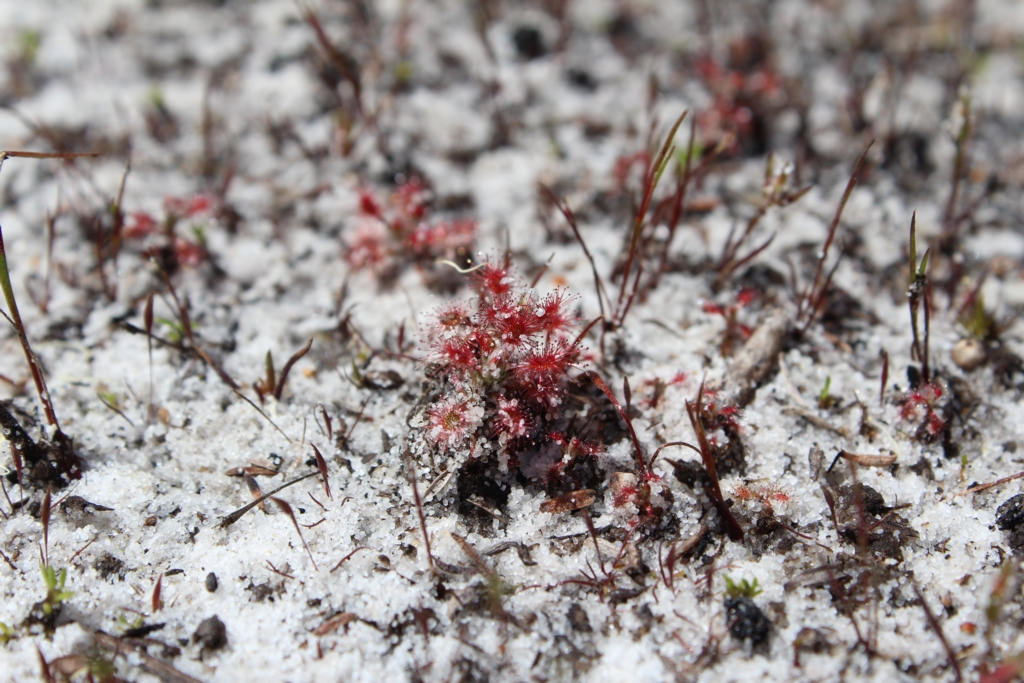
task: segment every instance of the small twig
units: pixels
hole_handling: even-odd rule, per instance
[[[415,469],[415,464],[410,453],[406,450],[406,463],[407,475],[411,484],[420,525],[430,568],[432,572],[436,572],[435,562],[431,550],[430,541],[422,500],[419,493]]]
[[[233,392],[251,406],[279,432],[281,433],[288,442],[293,441],[265,412],[250,399],[240,392],[237,388],[233,388]]]
[[[126,421],[134,428],[136,427],[132,421],[127,416],[124,412],[106,400],[102,395],[97,392],[97,396],[103,405],[121,417]]]
[[[139,666],[145,671],[155,676],[165,683],[203,683],[202,681],[179,671],[171,665],[147,653],[148,642],[117,638],[101,631],[96,631],[92,634],[95,641],[99,647],[112,653],[116,656],[126,651],[132,651],[139,660]]]
[[[953,497],[958,497],[964,495],[983,491],[1024,477],[1024,471],[990,482],[978,485],[956,493]]]
[[[315,571],[319,571],[314,558],[301,532],[301,529],[290,504],[280,498],[272,497],[269,499],[276,504],[291,520],[310,559]]]
[[[956,680],[959,682],[963,680],[963,676],[956,655],[945,636],[941,626],[928,605],[915,580],[912,584],[915,593],[918,598],[923,609],[929,626],[935,633],[939,639],[947,655],[951,667],[953,668]]]
[[[221,528],[226,528],[235,522],[251,509],[280,491],[304,480],[321,474],[316,470],[285,483],[275,489],[237,510],[222,518],[218,525]]]
[[[568,200],[561,203],[548,186],[541,185],[543,189],[555,205],[562,213],[573,232],[585,256],[590,264],[602,320],[606,320],[606,314],[604,302],[607,296],[594,259],[580,233],[575,216],[568,204]]]
[[[834,459],[827,472],[831,472],[835,465],[840,459],[844,459],[850,463],[867,467],[888,467],[894,464],[897,459],[897,455],[893,454],[888,455],[874,454],[860,454],[849,452],[845,450],[840,450]]]
[[[21,572],[20,570],[4,552],[0,550],[0,558],[2,558],[8,566],[10,566],[13,570]]]
[[[350,559],[352,557],[358,552],[362,550],[368,550],[368,548],[360,546],[356,548],[349,553],[345,556],[331,569],[329,573],[332,573],[341,567],[343,563]]]

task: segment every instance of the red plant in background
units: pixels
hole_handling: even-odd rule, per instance
[[[123,235],[126,240],[145,244],[141,254],[148,258],[157,258],[166,270],[172,271],[182,266],[191,267],[198,265],[209,257],[205,244],[205,230],[216,209],[216,200],[207,194],[197,194],[190,198],[167,196],[164,201],[164,218],[160,223],[148,212],[135,212],[130,215],[125,227]],[[192,235],[188,238],[179,234],[177,228],[183,219],[192,219],[191,226]]]
[[[593,458],[603,453],[603,448],[600,443],[575,437],[568,438],[562,431],[551,431],[546,435],[550,441],[558,445],[563,455],[562,459],[549,469],[547,475],[547,484],[552,485],[560,483],[564,480],[566,473],[579,461],[589,458]]]
[[[713,100],[709,107],[695,116],[706,147],[713,147],[735,130],[737,137],[731,146],[733,152],[738,145],[748,146],[751,139],[756,136],[757,117],[772,100],[777,100],[781,92],[781,79],[770,63],[762,46],[758,45],[756,40],[740,39],[730,46],[732,53],[728,65],[723,65],[709,55],[698,58],[694,65],[694,71],[711,93]]]
[[[702,309],[706,313],[722,316],[726,322],[726,328],[720,348],[723,355],[727,357],[732,356],[736,345],[747,340],[752,333],[752,329],[738,320],[739,311],[753,303],[758,296],[758,292],[751,287],[744,287],[738,292],[734,303],[725,306],[707,301],[703,302]]]
[[[945,429],[947,423],[936,411],[936,407],[943,394],[942,388],[935,382],[923,382],[909,391],[897,401],[899,415],[902,420],[910,422],[921,421],[916,434],[918,438],[928,442],[934,441],[940,437]]]
[[[426,440],[434,446],[448,450],[466,446],[481,438],[496,439],[501,454],[513,455],[549,429],[565,396],[569,368],[579,361],[579,342],[570,338],[576,327],[576,317],[568,310],[575,298],[560,290],[544,296],[518,283],[511,273],[509,263],[485,262],[476,268],[471,281],[478,294],[475,306],[450,302],[436,311],[426,329],[427,375],[439,384],[443,396],[427,409]],[[564,450],[581,453],[596,452],[592,445],[560,437]]]
[[[646,173],[646,169],[651,162],[651,155],[646,150],[632,154],[623,154],[616,161],[613,171],[613,177],[615,181],[615,188],[621,191],[629,185],[630,175],[634,168],[638,169],[638,173],[642,176]]]
[[[213,200],[210,196],[203,194],[198,194],[188,199],[170,196],[165,198],[164,205],[166,214],[170,216],[191,218],[197,215],[210,212],[213,207]]]
[[[359,189],[359,205],[360,217],[347,232],[345,239],[345,257],[353,268],[395,273],[405,263],[426,263],[439,259],[456,260],[471,248],[476,235],[476,222],[468,219],[453,219],[430,220],[428,207],[429,193],[425,185],[418,178],[413,178],[398,186],[383,202],[369,186]]]
[[[718,399],[719,392],[715,390],[704,388],[703,393],[704,400],[699,411],[699,416],[707,433],[709,443],[713,446],[718,447],[718,433],[720,429],[727,437],[731,434],[737,434],[741,431],[739,421],[743,413],[737,405],[721,405]]]

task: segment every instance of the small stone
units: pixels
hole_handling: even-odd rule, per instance
[[[520,57],[526,60],[536,59],[544,56],[547,52],[543,37],[539,29],[532,26],[520,26],[515,29],[512,36],[516,49]]]
[[[212,593],[217,591],[219,585],[217,577],[215,573],[209,572],[205,580],[205,587],[207,591]]]
[[[201,622],[192,636],[192,641],[200,643],[204,650],[217,650],[226,646],[228,642],[225,624],[215,615]]]
[[[579,603],[572,603],[569,608],[567,616],[570,625],[574,631],[582,633],[591,633],[592,629],[587,612]]]
[[[969,372],[974,370],[983,365],[987,357],[986,350],[983,344],[978,340],[971,338],[967,338],[959,341],[955,344],[951,352],[952,359],[956,365],[965,371]]]
[[[1006,530],[1012,530],[1024,523],[1024,493],[1013,496],[1000,505],[996,513],[996,520],[999,528]]]

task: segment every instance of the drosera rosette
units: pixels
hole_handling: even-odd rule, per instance
[[[914,438],[926,443],[933,443],[941,438],[946,429],[946,420],[942,414],[944,410],[940,404],[944,396],[944,392],[941,384],[935,380],[925,382],[914,376],[917,381],[911,383],[911,388],[904,394],[897,398],[898,413],[901,421],[917,425],[914,431]],[[908,373],[913,376],[914,372]]]
[[[384,199],[370,185],[363,185],[359,190],[359,208],[357,216],[348,224],[343,238],[345,258],[353,269],[371,271],[383,282],[392,281],[407,267],[416,266],[426,274],[433,273],[436,277],[428,278],[428,284],[435,284],[444,289],[445,279],[438,274],[448,274],[436,265],[437,260],[446,260],[462,263],[466,262],[476,236],[477,226],[475,221],[469,218],[440,218],[432,215],[432,194],[424,182],[415,176],[407,180],[403,179]]]
[[[513,274],[508,258],[501,262],[487,260],[473,268],[469,276],[477,296],[473,302],[449,302],[434,311],[424,328],[425,368],[431,399],[422,409],[418,422],[423,429],[423,441],[433,452],[463,459],[496,454],[502,471],[518,466],[520,455],[548,443],[551,435],[560,433],[571,369],[579,364],[581,348],[577,317],[571,308],[577,298],[560,289],[542,296],[536,289],[523,285]]]
[[[189,198],[167,196],[164,201],[163,219],[158,221],[150,212],[140,211],[131,213],[128,217],[123,235],[127,242],[140,250],[143,257],[156,260],[166,273],[173,273],[183,267],[195,267],[209,259],[207,244],[207,232],[221,211],[216,198],[207,194],[197,194]]]

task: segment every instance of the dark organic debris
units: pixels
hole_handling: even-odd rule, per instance
[[[724,604],[726,611],[730,634],[737,640],[750,641],[752,645],[758,645],[767,641],[771,631],[771,623],[752,599],[744,596],[726,599]]]
[[[1015,554],[1019,556],[1024,555],[1024,494],[1017,494],[1000,505],[996,512],[996,521],[999,528],[1008,532],[1009,537],[1008,541]]]
[[[996,520],[1000,529],[1007,530],[1014,530],[1024,522],[1024,493],[1013,496],[1008,499],[999,506],[996,513]]]
[[[123,580],[127,572],[124,562],[108,552],[104,552],[102,556],[94,562],[93,566],[103,579],[107,579],[113,575],[117,575],[118,579]]]
[[[209,651],[214,651],[225,647],[228,643],[225,624],[220,620],[218,616],[214,615],[202,621],[193,634],[192,639],[193,643],[200,643],[202,648]]]

